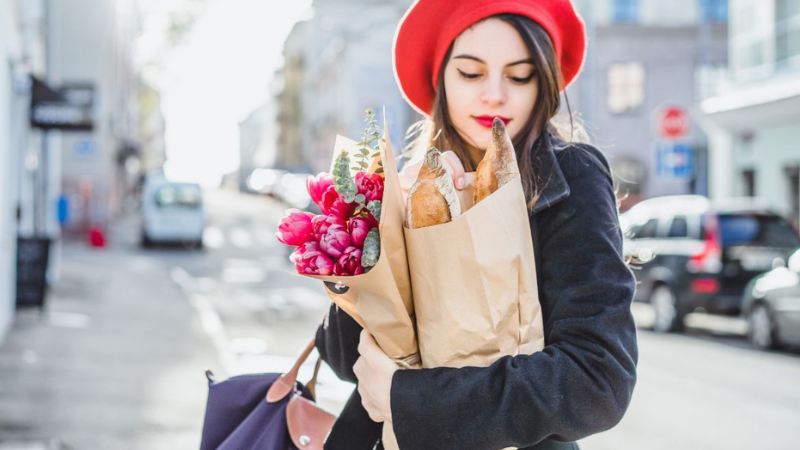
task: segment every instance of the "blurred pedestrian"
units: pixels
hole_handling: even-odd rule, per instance
[[[427,117],[417,149],[447,149],[445,158],[457,188],[463,189],[467,173],[475,170],[490,142],[492,120],[502,118],[513,140],[529,208],[539,297],[542,307],[546,346],[542,352],[504,357],[489,367],[441,368],[401,371],[356,322],[333,305],[317,334],[317,348],[339,377],[359,384],[327,439],[326,450],[370,450],[380,448],[381,422],[391,423],[401,450],[497,450],[511,447],[536,450],[577,448],[576,440],[614,427],[621,419],[630,402],[636,376],[637,350],[635,328],[630,309],[634,291],[634,277],[621,256],[622,240],[610,170],[605,157],[593,146],[573,142],[576,127],[555,125],[563,90],[579,74],[587,48],[584,25],[569,0],[419,0],[413,4],[399,25],[393,54],[398,83],[408,102]],[[420,165],[407,164],[400,179],[407,190]]]

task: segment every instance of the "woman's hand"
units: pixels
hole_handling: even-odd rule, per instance
[[[354,372],[358,379],[358,390],[361,396],[363,405],[372,420],[376,422],[392,422],[390,403],[391,386],[393,374],[398,370],[398,366],[383,352],[369,332],[362,330],[358,350],[361,356],[354,365]]]
[[[463,190],[467,183],[467,177],[474,177],[474,174],[466,174],[463,166],[461,162],[454,152],[450,151],[442,152],[442,160],[446,170],[451,174],[456,189]],[[414,163],[405,165],[403,169],[399,174],[399,180],[405,204],[407,202],[408,191],[413,184],[423,164],[422,158]]]

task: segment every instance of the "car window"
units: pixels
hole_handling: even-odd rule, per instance
[[[672,238],[681,238],[688,237],[688,224],[686,216],[676,216],[673,220],[670,226],[667,237]]]
[[[790,224],[783,218],[775,215],[739,214],[720,214],[719,220],[722,243],[723,247],[741,245],[785,247],[800,247],[800,239]]]
[[[155,196],[157,206],[161,208],[180,208],[193,209],[199,207],[201,200],[201,192],[197,187],[191,186],[164,186],[156,191]]]
[[[652,238],[656,237],[656,233],[658,226],[658,218],[653,218],[644,223],[638,231],[634,234],[633,238]]]

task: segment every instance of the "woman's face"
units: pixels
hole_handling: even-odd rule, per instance
[[[495,117],[501,118],[505,123],[510,136],[513,140],[528,121],[538,94],[537,74],[529,52],[522,38],[513,26],[497,18],[492,18],[481,22],[464,31],[454,42],[451,57],[445,66],[444,80],[449,118],[461,137],[470,148],[472,156],[482,155],[490,143],[492,122]]]

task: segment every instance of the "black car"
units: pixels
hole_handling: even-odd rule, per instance
[[[748,338],[754,345],[763,349],[772,349],[790,346],[800,347],[800,250],[791,256],[788,261],[788,267],[778,267],[751,280],[744,291],[742,305],[742,313],[748,322]]]
[[[641,202],[620,216],[625,237],[624,254],[631,259],[638,284],[634,300],[652,304],[655,315],[654,330],[661,332],[682,330],[684,315],[696,311],[718,314],[737,315],[741,310],[742,295],[748,282],[761,273],[785,264],[791,254],[800,247],[800,236],[784,218],[772,211],[755,205],[752,200],[730,201],[726,204],[715,203],[703,196],[684,195],[652,198]]]

